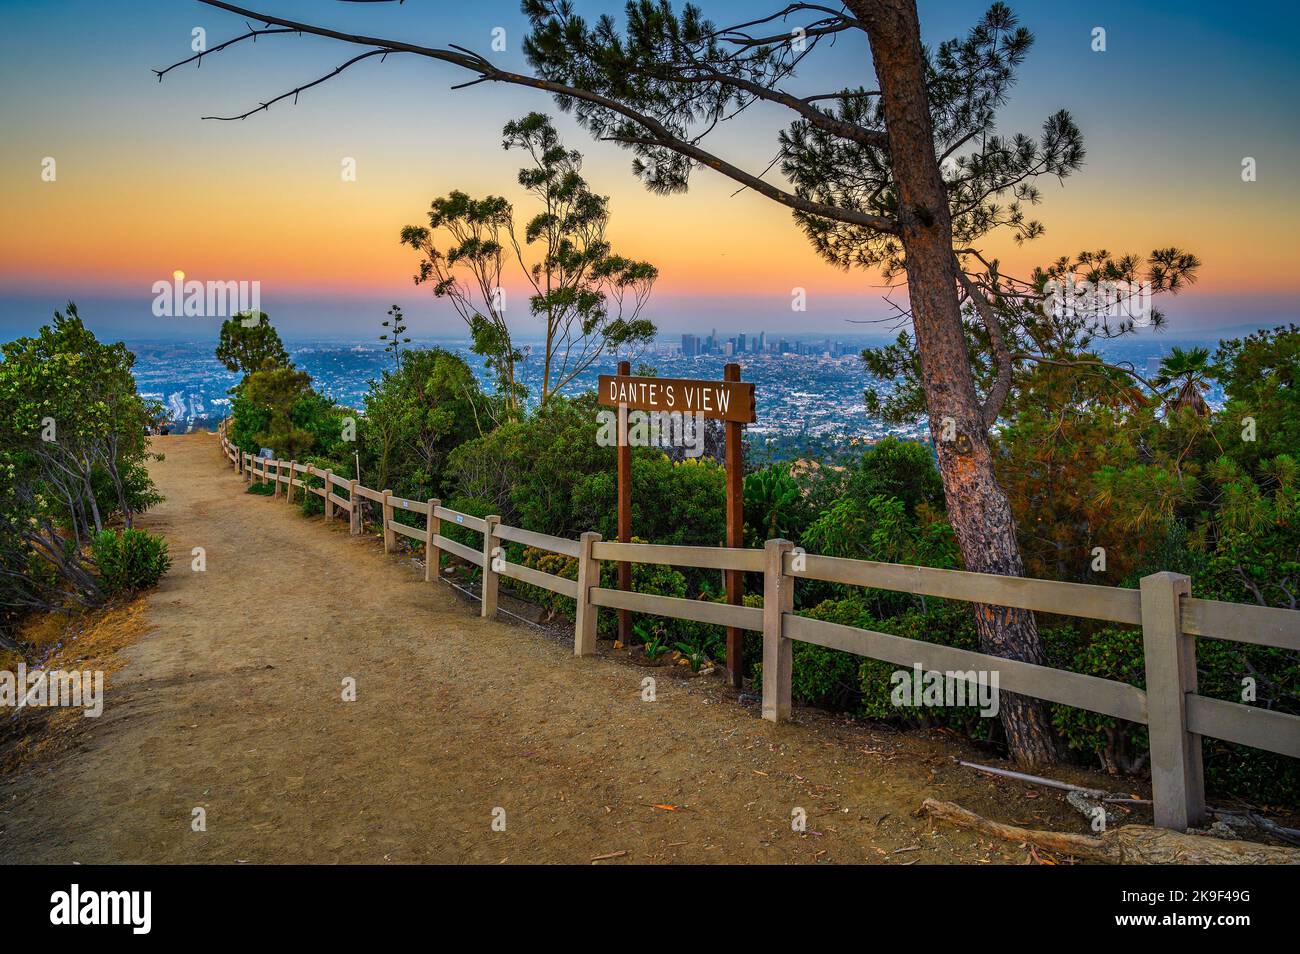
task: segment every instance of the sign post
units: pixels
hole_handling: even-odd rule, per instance
[[[743,548],[743,462],[742,423],[728,418],[725,424],[726,511],[726,545],[730,548]],[[727,669],[728,682],[737,689],[743,688],[743,631],[734,627],[726,627]],[[727,570],[725,579],[728,604],[739,605],[743,600],[743,575],[741,571]],[[724,381],[739,383],[741,369],[739,363],[728,363],[724,369]]]
[[[621,402],[618,406],[617,437],[617,491],[618,495],[617,538],[619,542],[628,543],[631,538],[631,450],[628,438],[628,405]],[[630,649],[631,623],[629,611],[621,608],[618,612],[618,638],[622,645]],[[618,566],[618,585],[621,590],[628,591],[632,589],[631,563],[621,561]],[[619,361],[618,374],[621,378],[630,378],[630,361]]]
[[[628,438],[628,410],[697,415],[726,422],[726,546],[743,547],[743,424],[756,422],[754,384],[741,382],[739,363],[726,364],[723,382],[630,376],[630,362],[619,362],[618,376],[600,375],[598,403],[618,410],[617,446],[618,450],[618,541],[631,542],[631,450]],[[728,682],[739,689],[742,683],[743,631],[729,626],[726,634]],[[743,574],[739,571],[726,571],[725,578],[728,602],[739,605],[743,599]],[[626,647],[630,640],[630,612],[619,610],[619,638]],[[631,564],[619,562],[619,589],[631,590]]]

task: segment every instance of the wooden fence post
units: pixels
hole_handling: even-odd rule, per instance
[[[282,473],[281,468],[281,463],[278,459],[273,462],[275,472],[273,490],[273,499],[278,498],[281,494],[281,483],[280,478]]]
[[[1162,572],[1143,577],[1140,587],[1154,817],[1156,826],[1181,831],[1204,820],[1205,813],[1201,737],[1187,730],[1186,693],[1196,691],[1195,638],[1182,634],[1180,598],[1190,594],[1190,577],[1181,574]]]
[[[774,722],[781,722],[790,718],[792,687],[792,640],[783,636],[783,614],[794,612],[794,578],[784,574],[783,556],[793,548],[793,543],[783,539],[772,539],[765,542],[762,679],[762,718]]]
[[[391,505],[391,499],[392,493],[390,489],[384,489],[382,493],[382,521],[384,552],[389,553],[395,548],[395,533],[391,528],[393,516],[393,509]]]
[[[251,482],[251,463],[248,459],[249,455],[245,452],[241,452],[241,472],[246,483]]]
[[[288,481],[285,486],[286,502],[292,503],[292,496],[294,476],[296,471],[296,461],[290,461],[289,468]]]
[[[357,536],[360,532],[360,496],[357,491],[359,484],[358,480],[354,479],[349,482],[349,494],[350,504],[349,523],[350,533]]]
[[[332,470],[326,469],[324,476],[324,515],[327,522],[331,520],[333,516],[334,505],[330,497],[332,486]]]
[[[576,601],[574,655],[581,656],[595,653],[597,646],[597,631],[598,607],[590,602],[590,588],[600,585],[599,570],[599,561],[593,557],[593,545],[601,540],[601,534],[589,530],[580,535],[580,553],[578,557],[577,576],[578,593]]]
[[[631,494],[631,447],[629,441],[629,407],[621,402],[617,410],[617,541],[623,543],[631,542],[631,517],[632,513]],[[618,624],[616,640],[625,648],[630,649],[632,631],[631,612],[620,608],[617,612]],[[621,560],[616,566],[618,589],[632,591],[632,564]],[[631,361],[620,361],[616,369],[619,376],[631,376]]]
[[[500,548],[500,542],[496,534],[496,528],[500,521],[499,515],[493,515],[485,518],[486,527],[483,536],[483,558],[484,562],[481,580],[481,617],[490,618],[496,615],[499,575],[493,566],[494,554]]]
[[[441,552],[435,541],[435,536],[440,533],[440,521],[435,512],[440,505],[440,500],[431,498],[428,502],[428,514],[426,522],[425,549],[425,561],[426,565],[425,582],[436,582],[439,577]]]

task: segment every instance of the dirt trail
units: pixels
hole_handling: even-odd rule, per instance
[[[520,624],[480,621],[476,608],[443,584],[426,584],[409,557],[385,556],[374,537],[357,538],[270,498],[246,495],[242,479],[225,464],[212,434],[158,439],[166,460],[152,468],[167,501],[141,523],[170,540],[175,567],[145,603],[146,635],[125,651],[126,664],[110,678],[103,718],[92,720],[75,749],[0,784],[0,860],[30,862],[584,862],[623,851],[612,862],[1023,862],[1026,854],[1010,845],[982,846],[974,837],[910,817],[925,796],[953,798],[976,810],[1041,827],[1078,828],[1056,797],[952,767],[957,750],[932,739],[855,725],[818,713],[798,712],[794,724],[772,726],[715,680],[658,679],[658,701],[641,702],[642,669],[604,656],[576,660],[570,648]],[[808,833],[790,830],[794,808],[807,811]],[[190,553],[205,547],[207,572],[192,572]],[[357,701],[342,701],[342,680],[356,678]],[[205,808],[207,832],[191,831],[192,811]],[[506,831],[491,830],[497,807],[506,811]]]

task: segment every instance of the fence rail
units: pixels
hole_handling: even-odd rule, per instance
[[[426,580],[435,579],[443,552],[482,570],[481,615],[495,615],[498,581],[503,576],[575,599],[574,655],[595,653],[598,608],[609,608],[745,629],[763,634],[762,717],[781,722],[791,714],[792,643],[800,641],[974,683],[981,673],[997,672],[999,689],[1128,720],[1148,727],[1155,822],[1180,830],[1205,818],[1200,736],[1208,736],[1300,758],[1300,717],[1201,695],[1196,692],[1196,636],[1300,651],[1300,611],[1191,598],[1189,577],[1161,572],[1144,578],[1138,590],[836,558],[803,553],[784,540],[769,540],[763,550],[606,542],[590,531],[576,541],[502,524],[498,516],[478,517],[444,508],[438,500],[418,501],[397,497],[309,465],[261,458],[240,451],[221,435],[222,454],[249,481],[270,482],[290,497],[295,486],[323,497],[327,516],[348,513],[353,534],[365,532],[365,500],[380,504],[385,552],[394,549],[397,534],[425,544]],[[802,578],[1118,623],[1142,629],[1146,690],[1123,682],[795,615],[793,586]],[[599,586],[601,561],[751,572],[763,575],[763,608],[677,598]],[[505,542],[557,553],[577,561],[577,580],[505,561]],[[481,550],[449,538],[441,532],[444,521],[482,535]],[[398,510],[425,516],[423,529],[394,519]],[[324,486],[312,487],[294,473],[320,478]],[[334,486],[348,488],[348,498],[332,492]]]
[[[602,542],[594,546],[593,555],[596,559],[617,562],[681,566],[710,569],[764,572],[763,551],[736,548],[656,545],[613,542]]]
[[[581,555],[581,547],[579,542],[500,524],[495,532],[500,539],[518,543],[526,547],[545,550],[576,558]]]
[[[1136,625],[1141,623],[1140,594],[1136,591],[1101,586],[996,575],[820,556],[791,554],[784,557],[784,571],[797,577],[952,599],[1069,615],[1078,615],[1100,620]],[[1076,613],[1061,608],[1086,605],[1088,613]],[[805,569],[793,568],[802,563]]]

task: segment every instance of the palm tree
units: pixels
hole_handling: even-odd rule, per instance
[[[1189,408],[1198,416],[1204,417],[1210,415],[1210,409],[1201,392],[1207,390],[1209,386],[1206,380],[1210,372],[1210,353],[1208,349],[1199,347],[1186,351],[1176,346],[1171,349],[1170,354],[1161,361],[1160,370],[1153,382],[1158,386],[1172,388],[1165,400],[1171,412]]]

